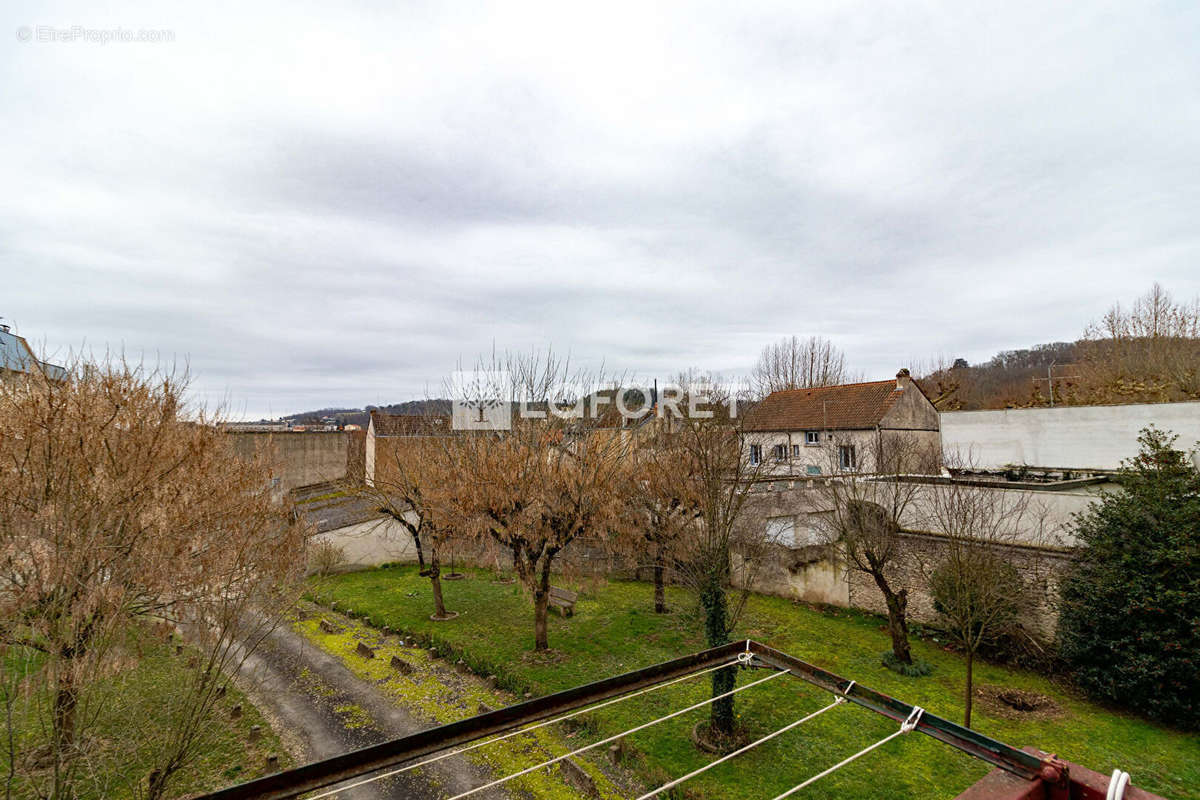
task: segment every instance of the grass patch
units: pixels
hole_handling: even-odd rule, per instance
[[[532,647],[532,610],[520,587],[495,585],[487,571],[468,571],[469,579],[444,587],[447,607],[462,612],[456,620],[436,624],[428,619],[432,606],[430,585],[409,566],[340,575],[313,583],[312,598],[381,625],[415,635],[453,660],[461,658],[479,675],[496,675],[501,686],[517,693],[547,694],[703,649],[696,627],[687,625],[689,597],[669,588],[668,602],[685,613],[654,615],[651,585],[634,582],[613,582],[583,589],[573,618],[550,617],[550,644],[559,657],[544,660],[526,657]],[[1200,740],[1082,700],[1036,674],[989,664],[976,664],[976,682],[1047,694],[1064,710],[1055,720],[1005,719],[977,706],[975,728],[1015,747],[1033,745],[1104,773],[1134,765],[1136,785],[1169,797],[1200,800]],[[738,635],[753,638],[954,721],[962,718],[963,660],[933,643],[913,640],[913,655],[933,667],[931,676],[907,678],[884,667],[878,655],[890,642],[877,617],[853,611],[811,608],[779,598],[756,596],[749,601]],[[693,797],[771,797],[896,729],[894,723],[849,705],[830,712],[688,782]],[[989,771],[986,765],[920,734],[893,742],[805,790],[810,798],[907,798],[917,796],[953,797]],[[688,734],[704,712],[697,711],[631,736],[628,744],[643,755],[632,760],[645,780],[682,775],[712,759],[694,748]],[[738,695],[739,722],[756,738],[825,705],[829,696],[806,684],[782,678]],[[596,735],[611,735],[706,697],[703,678],[588,715]]]
[[[95,719],[84,730],[84,757],[80,763],[79,800],[112,800],[144,796],[156,749],[154,744],[167,734],[170,720],[169,712],[178,697],[178,687],[191,678],[186,663],[191,654],[187,649],[177,656],[174,643],[157,641],[126,648],[112,672],[91,695],[92,702],[79,713]],[[174,777],[169,790],[170,796],[184,796],[216,789],[268,773],[267,755],[278,755],[280,769],[292,763],[270,726],[242,692],[230,684],[224,697],[217,701],[212,718],[204,727],[198,757]],[[13,789],[15,797],[34,797],[48,778],[46,768],[29,755],[48,739],[43,717],[36,712],[47,707],[48,693],[37,688],[41,659],[24,658],[22,653],[12,648],[5,653],[2,666],[7,680],[15,676],[23,682],[15,697],[12,729],[18,752]],[[0,750],[0,782],[9,775],[10,763],[6,747]],[[241,717],[232,719],[232,707],[241,705]],[[251,728],[258,725],[258,740],[251,743]]]

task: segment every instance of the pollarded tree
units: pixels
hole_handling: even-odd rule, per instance
[[[818,484],[818,491],[828,509],[826,513],[818,516],[822,538],[832,547],[846,567],[870,578],[883,596],[887,610],[889,631],[892,641],[892,657],[898,664],[913,665],[907,626],[908,590],[900,573],[912,556],[901,533],[902,521],[909,513],[919,495],[921,484],[911,478],[916,475],[937,474],[940,470],[940,454],[909,434],[894,433],[876,435],[859,455],[857,471],[842,471],[838,451],[841,441],[828,442],[828,477]]]
[[[164,796],[174,778],[203,750],[208,721],[220,688],[290,604],[303,569],[305,532],[290,521],[288,509],[272,498],[270,465],[261,457],[239,458],[228,435],[185,403],[186,380],[120,363],[73,363],[60,381],[38,375],[0,383],[0,643],[12,654],[36,654],[41,667],[29,674],[31,709],[46,734],[39,751],[51,768],[29,776],[28,792],[38,796],[70,797],[105,771],[104,757],[123,759],[120,750],[95,751],[89,728],[102,710],[105,684],[141,657],[136,644],[180,630],[196,655],[164,715],[169,721],[168,736],[138,743],[141,759],[149,752],[156,768],[147,786],[150,797]]]
[[[453,544],[459,533],[453,524],[453,491],[454,481],[452,451],[446,440],[451,434],[444,418],[414,417],[408,423],[408,435],[388,439],[386,448],[377,447],[375,478],[372,485],[359,489],[384,513],[407,531],[416,548],[421,574],[430,580],[434,605],[433,620],[451,619],[457,614],[446,612],[441,581],[441,559],[444,548]]]
[[[667,613],[665,593],[666,573],[675,568],[687,538],[696,536],[701,513],[693,491],[680,485],[679,475],[691,468],[688,451],[680,446],[677,437],[667,434],[661,424],[651,420],[647,427],[636,432],[630,460],[628,482],[629,524],[623,527],[617,542],[618,549],[630,555],[640,563],[649,563],[653,570],[654,602],[655,613]]]
[[[548,650],[548,608],[551,572],[561,551],[582,535],[604,538],[619,522],[625,503],[626,458],[629,450],[624,431],[600,427],[593,400],[602,382],[571,370],[549,354],[545,357],[509,357],[504,369],[488,371],[503,376],[504,386],[483,386],[484,393],[503,392],[503,401],[524,406],[525,413],[508,413],[501,430],[464,431],[447,440],[449,451],[448,507],[452,508],[452,523],[467,535],[475,534],[512,554],[515,572],[534,602],[534,650]],[[487,398],[456,398],[462,406],[483,408]]]
[[[1077,518],[1076,535],[1082,544],[1061,587],[1059,647],[1077,682],[1090,695],[1137,709],[1154,718],[1192,729],[1200,728],[1200,570],[1200,473],[1182,450],[1174,448],[1175,437],[1152,427],[1140,433],[1141,453],[1124,464],[1117,480],[1124,491],[1108,494]]]

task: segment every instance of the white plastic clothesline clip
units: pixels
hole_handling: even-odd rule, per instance
[[[1119,769],[1114,770],[1109,782],[1106,795],[1106,800],[1123,800],[1125,790],[1130,781],[1130,774]]]
[[[900,729],[902,733],[909,733],[917,727],[924,712],[923,708],[914,706],[912,711],[909,716],[901,725]]]

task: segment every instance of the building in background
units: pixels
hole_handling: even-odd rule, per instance
[[[64,367],[39,360],[24,338],[12,332],[9,325],[0,324],[0,379],[8,380],[37,371],[56,381],[64,379],[67,374]]]
[[[938,412],[917,384],[912,381],[908,369],[901,369],[894,380],[777,391],[770,394],[750,412],[745,426],[747,455],[752,466],[762,464],[764,474],[814,476],[872,469],[867,461],[878,446],[903,437],[918,447],[935,454],[941,452],[941,443]]]

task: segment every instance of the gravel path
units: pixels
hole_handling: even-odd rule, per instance
[[[299,737],[302,761],[319,760],[430,727],[395,705],[369,682],[356,677],[337,658],[325,652],[285,625],[281,625],[262,644],[244,665],[250,682],[255,685],[254,700],[278,724],[284,727],[284,738]],[[383,800],[393,798],[411,800],[438,800],[487,782],[491,778],[483,769],[461,757],[452,757],[418,770],[339,792],[340,800]],[[483,800],[504,800],[509,796],[496,789],[475,795]]]

